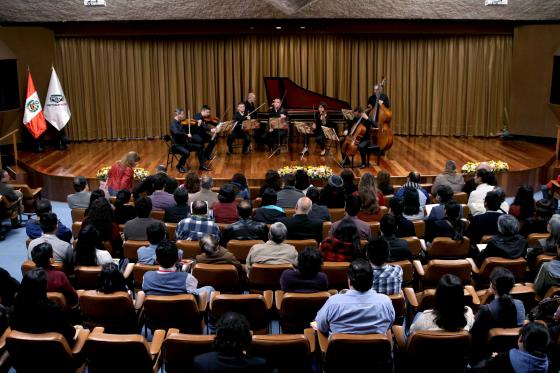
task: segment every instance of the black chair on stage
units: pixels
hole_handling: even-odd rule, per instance
[[[174,160],[178,163],[180,158],[179,156],[180,154],[174,152],[174,145],[171,137],[169,134],[165,134],[163,138],[164,141],[168,149],[166,167],[168,170],[172,169]]]
[[[366,161],[369,168],[370,162],[370,155],[371,153],[375,153],[377,157],[377,160],[376,165],[380,166],[380,159],[381,151],[379,146],[374,144],[371,144],[367,147],[366,152],[366,156],[367,154]]]

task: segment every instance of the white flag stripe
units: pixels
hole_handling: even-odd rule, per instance
[[[60,131],[60,130],[66,126],[71,116],[70,110],[59,80],[53,67],[45,103],[44,115],[47,121]]]
[[[24,112],[23,121],[24,125],[25,124],[29,123],[33,118],[41,112],[41,103],[40,103],[38,95],[36,91],[34,91],[34,93],[26,99],[25,108],[27,109]],[[36,110],[29,110],[26,108],[28,108],[31,103],[34,109],[38,109]]]

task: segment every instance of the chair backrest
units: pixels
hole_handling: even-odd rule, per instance
[[[436,289],[430,288],[432,289],[427,289],[416,295],[419,302],[417,310],[419,312],[435,308],[435,297]],[[470,307],[473,308],[473,298],[471,293],[466,289],[464,289],[464,304]]]
[[[176,243],[177,248],[183,250],[183,259],[193,258],[197,255],[201,254],[201,250],[200,248],[199,241],[183,240],[177,240]]]
[[[324,221],[323,224],[323,230],[322,235],[323,233],[323,239],[327,238],[329,236],[329,232],[332,226],[332,222],[328,221]]]
[[[202,335],[175,333],[170,332],[165,339],[162,350],[163,354],[163,362],[166,373],[175,373],[192,372],[192,364],[195,356],[209,352],[213,350],[214,335]]]
[[[163,221],[165,213],[165,211],[164,210],[160,210],[155,209],[151,210],[150,216],[154,219],[158,220]]]
[[[375,372],[379,371],[384,372],[392,371],[391,342],[389,338],[384,334],[366,334],[362,335],[354,334],[333,334],[330,338],[324,360],[324,368],[325,372],[342,372],[363,371],[363,367],[368,367],[368,371]]]
[[[285,240],[284,244],[288,244],[293,245],[298,253],[303,251],[306,247],[311,247],[318,248],[318,244],[316,240],[312,239],[305,239],[303,240]]]
[[[160,268],[159,267],[158,265],[150,265],[138,263],[136,263],[133,268],[133,278],[135,289],[142,289],[143,279],[145,273],[149,271],[156,271]]]
[[[403,239],[407,241],[408,246],[412,253],[413,257],[416,257],[421,253],[422,249],[420,238],[413,236],[410,237],[404,237]]]
[[[425,233],[425,224],[424,220],[412,220],[414,226],[415,232],[417,237],[422,238],[424,237]]]
[[[280,289],[280,277],[284,270],[293,268],[292,264],[259,264],[257,263],[252,265],[249,274],[249,285],[251,290],[261,291],[266,290],[276,290]]]
[[[539,244],[539,240],[548,238],[550,235],[550,233],[531,233],[533,234],[529,234],[527,238],[528,240],[528,247],[533,248],[535,247]]]
[[[67,301],[64,294],[60,292],[47,292],[47,298],[51,301],[57,304],[61,310],[67,310],[68,306]]]
[[[406,304],[403,291],[402,290],[397,294],[392,294],[388,296],[391,300],[395,313],[395,323],[401,323],[404,319],[404,317],[406,313]]]
[[[149,241],[148,241],[127,240],[123,242],[123,246],[124,256],[129,259],[132,259],[137,260],[138,258],[137,250],[141,247],[150,245]]]
[[[144,336],[137,334],[109,334],[93,332],[89,335],[85,346],[85,350],[89,373],[106,372],[125,371],[145,373],[153,373],[153,363],[150,351],[150,347]]]
[[[196,263],[191,274],[198,280],[198,286],[211,286],[216,290],[222,292],[226,292],[239,290],[240,286],[240,281],[237,269],[233,264],[212,264]]]
[[[176,328],[183,332],[198,333],[202,333],[202,314],[200,313],[197,301],[194,295],[190,294],[180,294],[178,295],[150,295],[146,296],[143,306],[143,314],[146,325],[152,330],[160,329],[167,330],[170,328]]]
[[[22,263],[21,268],[21,272],[23,277],[29,270],[36,268],[36,267],[35,263],[31,260],[27,260]],[[59,271],[64,271],[64,263],[62,262],[54,262],[50,264],[52,268]]]
[[[478,277],[488,282],[491,273],[494,268],[499,267],[503,267],[509,269],[515,277],[516,281],[521,283],[525,276],[527,265],[527,261],[523,258],[511,259],[507,259],[499,257],[487,257],[482,264],[480,268]]]
[[[80,364],[74,358],[70,348],[63,335],[55,332],[38,334],[26,333],[13,330],[7,334],[6,341],[7,351],[9,352],[13,366],[17,372],[38,372],[46,370],[48,364],[54,371],[61,372],[74,372]]]
[[[81,208],[73,208],[75,209],[71,209],[71,214],[72,222],[82,222],[85,216],[85,210],[87,209]]]
[[[100,275],[101,271],[101,266],[78,266],[74,268],[75,280],[75,289],[84,289],[86,290],[97,289]]]
[[[165,224],[167,232],[168,239],[171,240],[176,240],[176,230],[177,224],[175,223],[168,223],[166,222]]]
[[[288,218],[291,217],[293,217],[295,214],[295,209],[293,208],[284,208],[285,213]]]
[[[334,222],[335,222],[344,218],[345,214],[345,209],[343,208],[329,208],[329,212],[331,216],[331,220]]]
[[[468,218],[470,214],[470,210],[467,204],[465,203],[466,204],[461,204],[461,205],[463,212],[463,218],[466,219]]]
[[[72,237],[75,239],[77,239],[79,235],[80,229],[81,231],[82,222],[80,221],[77,221],[73,222],[71,227],[72,233]]]
[[[489,355],[495,352],[503,352],[507,351],[512,348],[516,348],[519,346],[517,344],[519,336],[519,332],[521,328],[518,327],[514,328],[493,328],[489,330],[487,339],[486,350]]]
[[[553,255],[541,254],[542,255],[538,255],[535,261],[535,267],[538,271],[539,270],[542,264],[546,262],[548,262],[554,259],[557,256]]]
[[[467,193],[463,192],[454,192],[453,197],[454,200],[459,204],[467,204],[468,202],[468,197]]]
[[[231,252],[241,263],[245,263],[248,253],[253,245],[265,243],[261,240],[230,240],[227,244],[227,250]]]
[[[486,235],[482,236],[482,237],[480,241],[481,244],[486,244],[495,236],[491,235]]]
[[[270,367],[277,369],[278,373],[307,372],[311,372],[311,355],[309,342],[303,334],[282,334],[278,335],[254,335],[252,341],[250,348],[250,355],[265,358]]]
[[[108,332],[115,333],[138,333],[138,325],[135,308],[129,295],[127,292],[116,292],[112,294],[106,294],[100,293],[94,290],[90,290],[80,294],[79,300],[80,310],[83,320],[85,326],[90,328],[98,326],[104,327]]]
[[[253,209],[255,209],[261,207],[262,203],[262,198],[260,197],[258,197],[254,199],[253,204]],[[252,196],[252,193],[251,194]]]
[[[429,261],[425,271],[425,275],[422,281],[422,287],[435,287],[442,276],[448,273],[456,275],[465,283],[471,282],[471,272],[472,268],[469,262],[464,259],[449,260],[437,259]]]
[[[221,316],[227,312],[236,312],[244,315],[250,323],[251,329],[255,334],[267,334],[269,323],[268,312],[265,301],[264,296],[260,294],[220,294],[213,297],[210,307],[211,311],[211,319],[217,321]]]
[[[465,258],[468,256],[470,245],[470,241],[468,237],[463,237],[463,240],[456,241],[451,238],[447,237],[437,237],[432,241],[432,245],[428,249],[427,254],[432,258],[446,258],[450,259]]]
[[[348,279],[347,275],[350,262],[324,262],[322,266],[322,270],[327,276],[329,284],[329,288],[332,289],[340,290],[348,288]]]
[[[397,265],[401,267],[403,271],[403,284],[408,284],[412,282],[413,280],[414,270],[413,266],[411,262],[407,260],[401,260],[403,261],[390,262],[389,265],[397,266]]]
[[[438,331],[418,331],[413,333],[408,337],[406,351],[407,353],[406,360],[415,371],[441,371],[442,367],[445,367],[445,371],[452,372],[460,372],[464,371],[467,357],[470,351],[470,344],[471,338],[469,332],[465,331],[454,332]]]
[[[371,236],[374,237],[378,237],[380,233],[380,222],[375,221],[373,222],[368,222],[369,226],[370,226]]]
[[[326,302],[330,296],[330,292],[322,291],[324,292],[306,293],[284,293],[279,313],[280,319],[280,325],[282,329],[282,333],[303,333],[304,329],[309,328],[311,322],[315,320],[317,313]]]

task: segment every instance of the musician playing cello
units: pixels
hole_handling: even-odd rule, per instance
[[[366,168],[366,158],[367,148],[370,144],[370,133],[371,127],[378,128],[359,105],[353,111],[354,118],[348,125],[344,133],[347,138],[345,142],[353,138],[361,125],[365,126],[365,129],[360,138],[356,143],[361,159],[360,169]],[[342,156],[343,158],[343,165],[345,166],[350,164],[350,159],[351,155],[343,152]]]
[[[318,108],[318,113],[314,117],[314,123],[312,124],[312,128],[316,137],[316,141],[319,146],[321,150],[320,156],[324,156],[326,154],[326,150],[325,145],[326,141],[325,136],[323,132],[322,126],[334,128],[333,124],[329,119],[327,113],[327,104],[324,102],[320,102]],[[308,135],[304,135],[304,148],[300,154],[304,155],[309,152],[308,149],[309,142]]]
[[[265,135],[266,137],[266,142],[272,152],[273,150],[277,152],[276,154],[278,154],[279,147],[275,148],[275,146],[280,146],[281,139],[287,136],[287,129],[274,129],[269,126],[268,131]],[[280,118],[287,122],[286,110],[282,107],[282,103],[280,98],[274,98],[273,101],[272,106],[269,111],[269,118]]]
[[[250,138],[246,131],[243,128],[243,121],[252,119],[246,110],[244,102],[238,102],[237,110],[234,115],[234,127],[232,131],[228,136],[227,141],[228,151],[228,155],[233,153],[233,143],[236,138],[240,138],[243,139],[243,154],[247,154],[249,152]]]
[[[205,160],[203,149],[203,146],[192,141],[192,134],[189,134],[188,127],[181,124],[185,119],[185,111],[179,107],[175,111],[175,115],[170,125],[170,129],[172,140],[172,151],[176,154],[182,155],[176,167],[180,173],[186,173],[185,165],[191,150],[197,152],[200,166],[199,165],[199,170],[209,170],[204,164]]]
[[[216,144],[216,139],[212,140],[212,135],[215,131],[215,128],[212,128],[211,125],[217,125],[220,119],[211,117],[211,108],[207,105],[203,105],[200,112],[194,115],[193,118],[198,124],[191,129],[192,133],[192,139],[194,143],[201,144],[203,147],[207,142],[208,144],[204,150],[204,155],[207,160],[212,160],[211,155]]]

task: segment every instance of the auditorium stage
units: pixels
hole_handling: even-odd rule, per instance
[[[363,170],[353,169],[357,176],[367,171],[376,173],[383,169],[387,170],[393,177],[397,177],[395,184],[401,183],[403,178],[412,170],[420,171],[426,182],[431,182],[434,176],[442,170],[446,160],[451,159],[455,160],[459,167],[467,161],[503,160],[509,164],[510,172],[499,175],[500,184],[505,186],[508,195],[513,195],[519,185],[526,183],[536,187],[546,179],[547,168],[554,160],[554,145],[519,140],[503,140],[496,138],[483,138],[420,136],[395,136],[393,146],[386,156],[382,156],[380,165],[375,165],[375,155],[371,157],[372,167]],[[43,153],[19,152],[19,166],[27,171],[29,184],[43,187],[45,197],[55,200],[64,201],[67,194],[72,193],[71,178],[77,175],[83,175],[90,179],[93,187],[97,185],[95,177],[97,169],[110,165],[128,151],[135,150],[140,154],[141,160],[138,165],[152,172],[157,165],[166,163],[167,147],[163,140],[130,140],[124,141],[75,142],[69,145],[68,150],[61,151],[50,148]],[[340,168],[333,158],[329,156],[321,157],[313,139],[311,139],[311,154],[300,160],[301,141],[297,138],[290,143],[290,152],[283,151],[280,155],[271,157],[260,148],[249,154],[242,156],[240,147],[235,149],[235,155],[225,156],[226,145],[224,139],[220,139],[217,149],[218,157],[211,163],[212,171],[208,173],[217,180],[217,186],[237,172],[245,173],[251,185],[260,185],[266,170],[279,168],[288,165],[326,165],[332,167],[335,172],[340,172]],[[195,155],[191,155],[188,164],[190,169],[198,169],[198,163]],[[174,168],[169,173],[178,178],[185,177]],[[360,164],[358,154],[356,163]],[[338,153],[335,159],[340,160]]]

